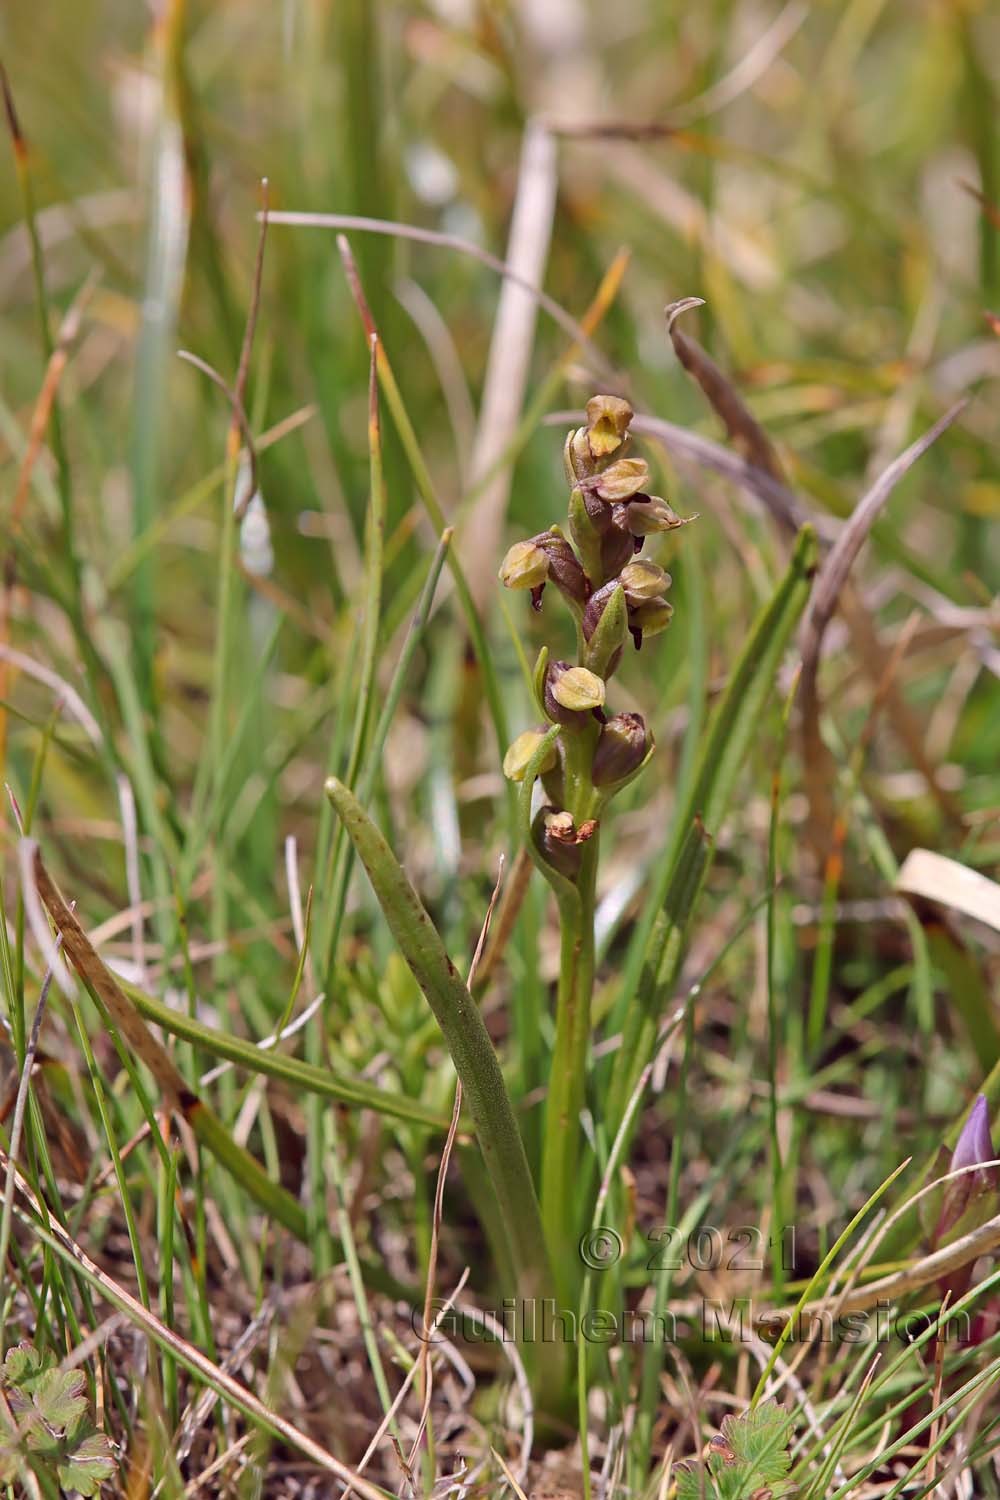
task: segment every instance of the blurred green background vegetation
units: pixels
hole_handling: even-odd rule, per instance
[[[779,1048],[803,1097],[812,1073],[861,1096],[858,1118],[796,1116],[787,1158],[818,1253],[833,1202],[855,1207],[898,1160],[897,1109],[924,1154],[982,1081],[996,1024],[996,941],[979,938],[935,958],[933,1027],[893,978],[912,956],[872,849],[873,827],[897,860],[919,843],[992,873],[1000,859],[1000,654],[994,598],[1000,585],[997,398],[1000,298],[1000,10],[982,0],[705,1],[539,0],[405,4],[359,0],[16,1],[0,17],[11,141],[0,159],[0,505],[8,565],[4,641],[78,691],[99,726],[94,744],[53,683],[14,666],[6,678],[5,776],[89,927],[148,899],[145,946],[123,922],[103,950],[162,990],[178,980],[215,1025],[260,1038],[287,1016],[297,967],[283,862],[290,833],[315,894],[316,965],[336,986],[325,1024],[310,1029],[305,1055],[352,1070],[388,1068],[393,1084],[447,1109],[452,1074],[360,880],[343,930],[326,907],[334,839],[322,779],[345,765],[355,718],[369,474],[368,349],[332,229],[270,224],[246,398],[266,524],[237,528],[227,396],[176,353],[187,349],[233,383],[253,290],[263,178],[270,209],[374,217],[450,236],[499,258],[522,256],[566,315],[592,319],[593,347],[580,347],[544,306],[501,339],[505,278],[465,249],[349,230],[368,301],[486,626],[511,737],[533,720],[514,634],[531,657],[548,630],[494,583],[505,544],[564,517],[563,426],[543,419],[612,387],[640,409],[723,443],[722,426],[673,354],[661,309],[681,296],[705,299],[686,320],[774,441],[790,486],[829,533],[891,459],[963,393],[973,401],[892,496],[855,578],[887,653],[913,628],[895,675],[936,791],[914,761],[904,715],[888,711],[858,752],[876,690],[857,639],[832,626],[822,679],[848,827],[842,913],[828,931],[830,1032],[819,1055],[802,1042],[824,874],[809,858],[797,738],[789,739],[778,972],[783,994]],[[608,847],[598,931],[606,961],[598,1014],[614,1010],[616,964],[707,712],[785,562],[786,540],[751,495],[651,442],[659,488],[681,514],[699,516],[658,554],[674,575],[675,623],[621,670],[621,693],[654,727],[660,749]],[[375,810],[457,954],[472,950],[501,850],[512,853],[501,757],[454,597],[443,587],[375,778]],[[714,982],[690,1161],[695,1182],[759,1099],[765,1047],[759,935],[747,914],[764,894],[770,785],[780,737],[777,710],[761,726],[710,888],[692,974],[751,923]],[[522,1092],[541,1085],[554,940],[543,892],[531,890],[491,1018]],[[436,543],[396,424],[383,412],[389,513],[378,688],[382,695]],[[255,1124],[250,1144],[295,1187],[331,1147],[319,1118],[288,1108]],[[19,481],[51,341],[85,287],[43,452]],[[424,1252],[430,1215],[420,1146],[394,1141],[405,1186],[386,1212],[398,1229],[412,1211]],[[138,872],[127,870],[118,773],[127,773],[138,804]],[[249,1287],[262,1272],[242,1207],[223,1194]],[[771,1191],[748,1134],[746,1213]],[[135,1155],[136,1198],[157,1193],[154,1153]],[[859,996],[887,1007],[873,1031],[846,1008]],[[126,1090],[118,1105],[123,1139],[143,1118]],[[661,1178],[667,1162],[654,1131],[641,1156]],[[232,1124],[243,1097],[224,1082],[219,1111]],[[14,824],[6,825],[5,870],[16,885]],[[56,1000],[62,1059],[77,1046]],[[350,1168],[373,1146],[347,1130]],[[30,950],[19,991],[38,989]],[[967,1005],[988,1018],[976,1044]]]

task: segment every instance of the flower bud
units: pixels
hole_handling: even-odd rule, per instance
[[[570,813],[548,806],[541,808],[533,821],[532,830],[537,844],[546,859],[554,868],[569,879],[574,879],[579,871],[582,859],[582,846],[594,836],[598,827],[596,820],[585,820],[577,830]]]
[[[594,468],[594,459],[592,455],[588,438],[588,431],[586,427],[580,427],[569,433],[564,446],[564,465],[568,483],[572,486],[592,475]]]
[[[548,576],[570,602],[582,607],[590,593],[588,581],[572,547],[558,527],[552,527],[548,532],[540,534],[531,540],[542,551],[548,559]]]
[[[652,747],[652,736],[647,733],[642,716],[632,713],[623,713],[610,718],[602,728],[593,759],[591,775],[594,785],[604,788],[614,788],[624,783],[641,765]]]
[[[584,637],[587,644],[584,660],[587,667],[606,680],[612,676],[618,665],[627,639],[628,625],[628,612],[624,591],[617,580],[612,580],[591,596],[584,611],[582,625]]]
[[[577,486],[570,495],[568,518],[570,535],[579,555],[587,579],[601,579],[601,535],[610,523],[610,513],[607,507],[594,497],[593,501],[600,513],[600,522],[595,522],[590,513],[590,507],[582,490]]]
[[[532,757],[544,738],[545,730],[533,729],[522,732],[510,745],[503,759],[503,773],[506,778],[515,782],[523,782]],[[539,769],[540,774],[550,771],[555,765],[558,758],[556,748],[553,743]]]
[[[986,1169],[982,1171],[968,1172],[946,1185],[941,1209],[934,1235],[935,1245],[942,1244],[976,1198],[997,1185],[997,1169]],[[950,1172],[993,1161],[996,1155],[991,1139],[989,1106],[984,1095],[978,1095],[958,1139],[948,1167]]]
[[[980,1093],[973,1104],[945,1170],[952,1172],[964,1168],[979,1167],[974,1171],[966,1171],[945,1186],[936,1225],[932,1235],[932,1246],[936,1249],[979,1227],[995,1214],[1000,1175],[997,1168],[985,1165],[997,1158],[991,1138],[989,1107],[985,1096]],[[974,1264],[970,1261],[940,1276],[936,1285],[942,1297],[949,1296],[953,1302],[966,1294],[972,1282]],[[995,1301],[975,1318],[963,1343],[975,1345],[996,1331],[997,1305]]]
[[[590,453],[595,460],[605,457],[616,451],[623,443],[634,413],[628,402],[620,398],[607,395],[597,395],[587,402],[586,412],[588,421],[587,434]]]
[[[628,526],[634,536],[639,537],[675,529],[686,524],[660,496],[636,495],[629,506],[628,517]]]
[[[610,504],[625,501],[646,489],[650,478],[648,465],[643,458],[621,458],[591,480],[590,487],[600,500]]]
[[[506,588],[532,590],[534,607],[540,608],[542,591],[550,579],[571,603],[582,607],[589,594],[589,583],[570,544],[558,527],[553,527],[548,531],[513,545],[504,558],[499,575]]]
[[[613,595],[620,587],[618,579],[613,579],[591,594],[584,611],[582,623],[583,634],[586,641],[590,642],[599,623],[602,618]]]
[[[635,536],[630,527],[629,521],[632,502],[627,501],[613,504],[610,508],[612,526],[631,540],[632,553],[637,554],[642,548],[645,539],[639,536]]]
[[[621,571],[621,582],[630,606],[635,607],[657,598],[670,586],[671,580],[669,575],[656,564],[646,559],[639,558],[629,562]]]
[[[534,589],[544,585],[549,575],[549,557],[534,539],[515,543],[507,552],[500,567],[499,576],[505,587],[516,589]]]
[[[989,1109],[985,1095],[978,1095],[971,1109],[967,1120],[958,1138],[952,1157],[949,1170],[954,1171],[967,1167],[992,1161],[995,1155],[991,1138]]]
[[[601,540],[601,563],[603,579],[615,579],[634,555],[635,549],[634,539],[628,530],[623,530],[613,523]]]
[[[640,648],[643,635],[654,635],[660,633],[669,626],[673,613],[673,607],[665,599],[657,598],[641,604],[629,611],[629,631],[633,638],[637,650]]]

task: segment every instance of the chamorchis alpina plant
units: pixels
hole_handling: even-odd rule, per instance
[[[640,772],[653,752],[653,738],[639,713],[607,714],[607,688],[631,639],[636,648],[669,625],[673,610],[666,597],[672,579],[657,563],[640,555],[647,537],[673,530],[685,524],[664,500],[649,493],[650,475],[646,459],[627,455],[633,411],[626,400],[598,394],[586,404],[587,423],[568,434],[563,455],[570,487],[568,535],[558,525],[510,548],[498,573],[505,587],[529,591],[537,610],[550,583],[573,617],[577,632],[577,661],[551,660],[543,647],[534,674],[535,698],[547,724],[524,731],[510,746],[504,758],[504,775],[522,786],[523,807],[529,812],[533,782],[540,777],[545,797],[526,830],[530,855],[553,888],[559,905],[561,937],[555,1043],[545,1125],[541,1196],[556,1277],[569,1291],[578,1183],[579,1119],[583,1098],[594,974],[594,913],[600,827],[607,803]]]

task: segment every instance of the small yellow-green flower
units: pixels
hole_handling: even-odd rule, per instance
[[[535,729],[522,732],[512,743],[503,758],[503,772],[506,778],[515,782],[523,781],[530,762],[544,737],[544,732]],[[539,773],[543,774],[555,766],[557,759],[556,749],[553,744],[539,769]]]
[[[638,606],[654,599],[663,594],[671,582],[670,576],[656,564],[648,560],[639,558],[627,564],[621,572],[620,580],[630,606]]]
[[[634,457],[620,459],[613,463],[598,476],[594,484],[597,495],[607,503],[616,503],[624,501],[647,489],[650,479],[649,467],[645,459]]]
[[[673,530],[685,524],[684,520],[676,514],[665,500],[657,496],[637,498],[630,504],[628,514],[628,527],[633,536],[643,537],[651,534]]]
[[[666,629],[669,625],[674,611],[672,605],[663,598],[655,598],[641,604],[629,614],[629,628],[633,635],[655,635]]]
[[[604,681],[593,672],[584,667],[576,666],[569,668],[555,678],[552,684],[552,693],[555,699],[563,708],[575,712],[586,712],[604,706],[606,690]]]
[[[622,445],[633,417],[633,411],[628,402],[620,398],[602,394],[592,398],[587,402],[588,438],[590,451],[594,459],[608,456]]]
[[[549,560],[546,552],[532,540],[517,542],[510,548],[504,558],[499,571],[499,576],[504,586],[514,589],[535,589],[547,581],[549,570]]]

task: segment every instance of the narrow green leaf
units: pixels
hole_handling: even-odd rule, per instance
[[[779,662],[808,598],[817,557],[817,539],[811,526],[801,529],[786,573],[757,618],[710,725],[687,795],[675,818],[670,846],[655,876],[643,919],[630,946],[617,1014],[624,1017],[624,1039],[616,1060],[610,1095],[610,1122],[618,1122],[651,1050],[662,1007],[683,958],[686,932],[711,862],[710,846],[695,879],[693,830],[700,824],[707,839],[714,839],[728,811],[736,783],[772,687]]]
[[[448,955],[424,907],[379,830],[350,791],[334,777],[326,782],[326,791],[366,869],[389,928],[442,1029],[472,1115],[484,1161],[510,1237],[514,1263],[521,1280],[518,1290],[523,1295],[542,1295],[550,1280],[541,1216],[521,1137],[493,1045],[475,1002]]]
[[[252,1073],[279,1079],[296,1089],[360,1108],[369,1108],[383,1115],[443,1131],[447,1131],[448,1119],[420,1101],[337,1073],[276,1051],[259,1047],[248,1040],[219,1031],[173,1009],[129,982],[119,978],[119,982],[141,1015],[167,1032],[195,1045],[211,1056],[230,1061]]]
[[[769,602],[758,615],[710,727],[681,824],[684,828],[699,813],[710,835],[715,836],[729,806],[737,775],[743,766],[750,743],[759,728],[761,714],[772,689],[776,670],[786,645],[808,599],[818,556],[816,534],[809,525],[801,529],[786,573]]]
[[[836,1262],[838,1254],[856,1229],[910,1163],[910,1158],[905,1158],[873,1192],[838,1237],[806,1285],[775,1344],[768,1361],[760,1376],[751,1400],[752,1407],[759,1403],[771,1374],[788,1340],[797,1326],[799,1318],[808,1301],[824,1286],[824,1279],[827,1272]]]

